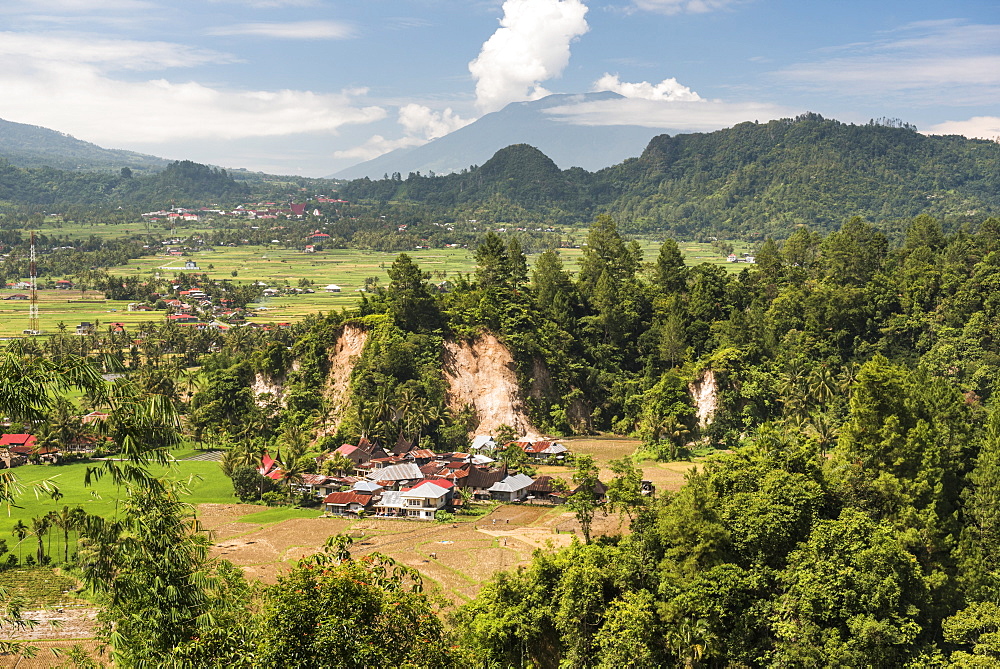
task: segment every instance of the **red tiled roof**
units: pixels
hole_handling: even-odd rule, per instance
[[[0,446],[24,446],[33,447],[36,442],[36,437],[32,435],[20,433],[18,434],[3,434],[0,438]]]
[[[330,493],[324,500],[324,504],[345,505],[356,503],[363,506],[368,504],[373,496],[369,493],[362,494],[355,491],[348,491],[346,492],[338,492]]]

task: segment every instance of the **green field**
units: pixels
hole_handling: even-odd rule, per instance
[[[68,507],[81,506],[90,514],[108,517],[115,513],[117,500],[120,490],[106,477],[89,487],[84,485],[85,474],[88,467],[98,466],[99,462],[80,462],[63,465],[26,465],[12,470],[25,490],[18,500],[18,506],[0,512],[0,539],[6,540],[9,552],[18,553],[17,540],[11,531],[19,520],[30,526],[32,518]],[[193,504],[207,503],[239,503],[233,494],[231,483],[221,470],[217,461],[179,461],[171,468],[170,477],[184,483],[191,493],[184,500]],[[62,497],[56,500],[45,494],[36,494],[33,484],[48,480],[57,486]],[[63,555],[63,536],[61,530],[55,529],[45,539],[46,545],[51,539],[52,555]],[[37,542],[33,536],[28,536],[19,550],[25,555],[33,554]],[[167,472],[163,467],[152,467],[151,471],[158,476]]]
[[[169,257],[163,254],[135,259],[127,265],[108,268],[108,272],[116,275],[169,277],[184,270],[186,260],[195,260],[201,272],[213,279],[247,283],[260,281],[272,286],[296,286],[301,278],[310,280],[316,293],[266,298],[253,306],[257,311],[256,322],[293,322],[320,311],[326,312],[353,307],[368,278],[375,278],[381,287],[388,284],[388,270],[398,253],[352,249],[332,249],[309,254],[301,250],[264,246],[220,247],[193,252],[186,257]],[[80,291],[42,290],[39,294],[40,327],[44,333],[55,333],[61,321],[71,333],[81,321],[108,323],[123,322],[129,330],[146,321],[163,322],[164,312],[127,312],[128,301],[102,301],[99,293],[89,291],[84,295]],[[408,253],[435,282],[475,271],[473,250],[458,249],[417,249]],[[0,290],[0,337],[17,337],[27,326],[28,302],[1,299],[24,290]],[[737,272],[748,267],[741,263],[728,263],[708,244],[686,242],[679,244],[688,264],[712,263],[724,266],[728,271]],[[93,232],[109,239],[141,226],[108,225],[84,226],[80,229],[67,225],[61,232],[83,235]],[[581,251],[578,247],[560,250],[566,270],[575,271]],[[655,260],[660,244],[655,240],[641,239],[644,262],[650,263]],[[328,284],[340,285],[341,293],[327,293],[323,289]],[[751,250],[742,243],[733,242],[738,253]],[[529,264],[539,256],[528,255]],[[194,231],[185,229],[184,235]]]

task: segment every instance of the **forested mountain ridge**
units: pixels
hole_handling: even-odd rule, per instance
[[[903,219],[926,213],[938,216],[963,215],[971,211],[996,211],[1000,206],[1000,143],[954,136],[924,136],[911,127],[873,123],[861,126],[826,120],[816,114],[762,124],[746,123],[714,133],[654,137],[640,158],[598,173],[597,181],[615,194],[608,207],[618,219],[639,229],[668,228],[682,235],[716,225],[748,236],[786,234],[800,224],[832,231],[847,217],[858,214],[870,220]]]
[[[17,167],[0,157],[0,203],[34,206],[59,205],[107,205],[134,204],[148,206],[166,206],[178,201],[188,204],[203,202],[241,202],[249,193],[249,189],[231,178],[225,171],[188,161],[173,162],[162,171],[149,175],[135,175],[126,167],[116,173],[98,172],[71,172],[48,167],[30,168]]]
[[[95,144],[77,139],[69,135],[39,126],[12,122],[0,119],[0,155],[18,167],[46,167],[74,171],[88,170],[97,171],[118,171],[123,167],[128,167],[134,171],[154,171],[164,169],[170,161],[157,157],[124,150],[106,149]]]
[[[446,176],[394,175],[375,181],[365,179],[349,182],[341,192],[346,198],[413,202],[456,207],[478,219],[503,222],[516,214],[526,220],[557,222],[592,218],[596,213],[610,213],[628,231],[665,231],[684,238],[700,234],[745,237],[786,237],[802,223],[816,230],[831,231],[853,214],[881,223],[883,228],[901,233],[900,220],[925,213],[944,219],[945,225],[970,214],[1000,211],[1000,143],[953,136],[927,136],[896,122],[852,125],[808,114],[796,118],[760,123],[745,123],[717,132],[654,137],[641,156],[594,173],[579,169],[542,169],[537,150],[522,144],[505,148],[484,165]]]

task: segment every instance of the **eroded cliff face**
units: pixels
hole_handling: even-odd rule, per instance
[[[519,436],[540,437],[540,433],[531,423],[517,379],[515,362],[509,350],[493,334],[483,334],[471,341],[445,341],[443,356],[443,374],[449,386],[447,400],[450,410],[457,412],[467,405],[473,407],[479,418],[478,434],[494,433],[501,424],[510,425]]]
[[[369,337],[369,330],[348,323],[343,328],[333,348],[329,354],[330,370],[323,389],[323,394],[328,403],[329,409],[326,423],[320,432],[320,436],[336,432],[350,399],[350,377]]]
[[[263,404],[262,396],[269,393],[280,405],[285,406],[284,389],[282,380],[273,378],[257,371],[251,388],[258,404]]]
[[[699,427],[704,428],[713,421],[718,405],[718,390],[716,377],[713,369],[705,369],[697,379],[689,384],[689,391],[696,409]]]

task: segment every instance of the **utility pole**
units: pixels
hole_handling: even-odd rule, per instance
[[[37,281],[36,246],[36,233],[32,230],[30,237],[29,274],[30,291],[29,324],[28,329],[23,330],[23,334],[32,335],[40,335],[38,308]]]

